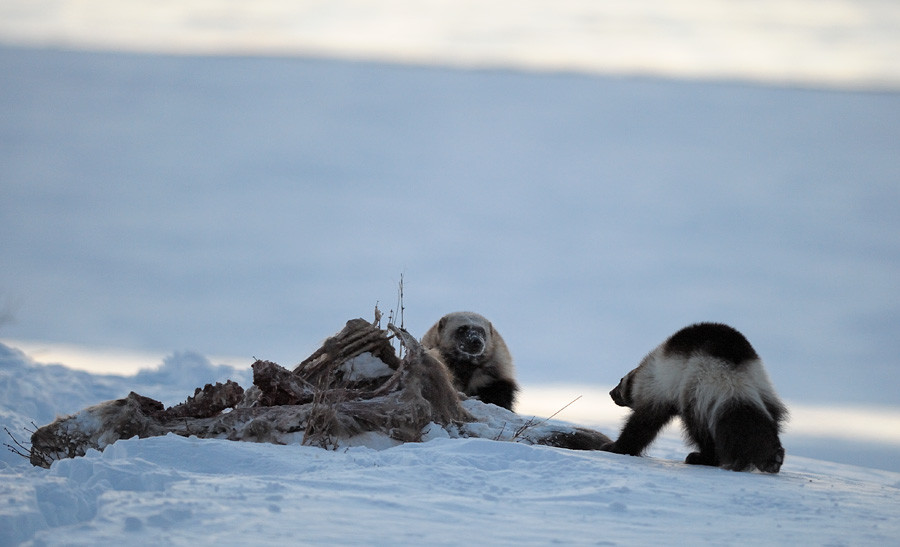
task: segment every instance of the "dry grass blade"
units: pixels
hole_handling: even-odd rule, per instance
[[[545,423],[576,402],[583,396],[580,395],[552,414],[551,416],[540,421],[535,421],[537,417],[532,417],[524,424],[517,429],[513,437],[513,440],[517,439],[527,430]]]

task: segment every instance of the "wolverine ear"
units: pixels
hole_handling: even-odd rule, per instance
[[[445,325],[446,321],[446,317],[443,317],[439,320],[438,325],[438,332],[442,331]]]

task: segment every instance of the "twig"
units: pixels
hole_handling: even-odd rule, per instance
[[[405,307],[403,299],[404,295],[404,288],[403,273],[401,273],[400,278],[398,294],[398,308],[400,312],[400,329],[405,328],[404,319],[404,315]]]
[[[401,273],[398,288],[396,308],[390,310],[388,318],[388,325],[396,325],[398,317],[399,315],[400,328],[405,330],[404,319],[405,305],[403,301],[404,296],[403,291],[404,280],[403,279],[403,273]],[[405,346],[402,342],[395,348],[398,358],[402,359],[404,355]],[[376,315],[376,317],[380,317],[380,315]]]
[[[545,421],[551,419],[564,410],[569,406],[576,402],[583,396],[580,395],[574,399],[570,402],[554,413],[551,416],[544,420]]]
[[[25,446],[10,432],[8,428],[4,427],[3,429],[12,440],[15,446],[5,443],[4,444],[10,452],[30,460],[30,454],[31,450]]]
[[[555,412],[550,416],[538,422],[535,422],[536,417],[531,418],[517,430],[512,439],[513,440],[517,439],[522,434],[529,429],[545,423],[574,403],[583,396],[580,395]]]
[[[301,441],[302,445],[310,446],[317,444],[324,448],[335,444],[331,438],[329,430],[330,420],[333,414],[333,407],[338,401],[328,400],[330,391],[337,387],[334,376],[334,371],[343,361],[332,360],[327,363],[325,371],[318,379]]]
[[[531,428],[540,424],[536,421],[535,423],[536,417],[532,417],[516,430],[511,440],[515,440],[526,431]],[[546,419],[539,423],[547,421]]]
[[[507,422],[504,422],[503,425],[500,430],[497,434],[498,435],[494,436],[492,440],[496,441],[500,441],[504,432],[505,431],[508,424]]]

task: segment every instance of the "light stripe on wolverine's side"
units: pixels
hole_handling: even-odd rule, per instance
[[[681,416],[687,441],[698,449],[687,456],[686,463],[718,466],[737,471],[755,469],[776,474],[784,461],[784,451],[779,438],[782,422],[787,418],[787,409],[778,397],[757,353],[741,333],[729,326],[715,323],[699,323],[680,330],[648,354],[638,367],[628,373],[610,393],[614,403],[633,409],[616,441],[603,449],[621,454],[640,455],[674,416]]]

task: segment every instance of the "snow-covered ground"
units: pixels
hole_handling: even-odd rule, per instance
[[[649,350],[680,327],[699,320],[724,321],[746,333],[793,412],[784,440],[789,455],[780,475],[741,474],[682,466],[685,449],[672,428],[643,459],[477,440],[441,439],[379,451],[362,447],[338,452],[169,437],[119,442],[101,453],[35,470],[10,452],[0,462],[0,544],[219,543],[660,543],[677,536],[690,543],[896,544],[900,509],[900,344],[900,159],[900,3],[878,0],[735,2],[724,0],[529,3],[525,2],[108,2],[0,1],[0,350],[0,418],[13,432],[133,391],[174,404],[205,382],[235,376],[244,386],[253,356],[294,365],[351,318],[396,309],[399,276],[404,275],[405,326],[419,337],[442,313],[469,308],[491,318],[511,347],[524,386],[520,412],[547,417],[577,397],[557,418],[614,434],[622,415],[606,391]]]
[[[460,440],[442,439],[378,451],[363,447],[334,452],[309,447],[262,445],[215,440],[204,441],[174,437],[121,441],[104,452],[58,463],[48,472],[33,469],[12,477],[0,470],[4,544],[33,539],[35,545],[92,545],[124,542],[141,545],[298,545],[336,544],[447,545],[648,544],[891,545],[900,537],[897,503],[900,474],[829,464],[800,457],[789,462],[777,477],[687,466],[673,461],[575,452],[479,439]]]
[[[0,545],[91,545],[123,542],[142,545],[425,544],[546,544],[550,543],[661,544],[676,538],[684,544],[770,544],[887,545],[900,538],[900,522],[897,518],[900,473],[825,462],[791,454],[791,434],[783,438],[789,454],[780,474],[740,473],[681,464],[686,451],[674,434],[666,435],[654,445],[647,459],[594,452],[579,452],[484,439],[455,439],[431,433],[430,440],[378,450],[379,442],[334,451],[302,446],[280,446],[172,436],[118,441],[101,452],[56,462],[49,470],[35,468],[10,451],[0,461]],[[196,354],[174,354],[160,367],[127,377],[104,376],[34,363],[17,350],[0,345],[0,419],[21,441],[28,421],[49,422],[58,411],[75,411],[95,402],[122,396],[131,390],[174,404],[185,398],[198,383],[233,378],[247,386],[247,371],[214,366]],[[562,389],[547,400],[571,395]],[[616,424],[598,428],[612,435]]]

